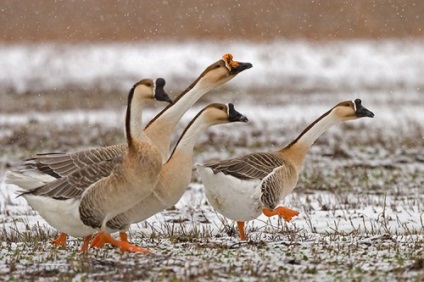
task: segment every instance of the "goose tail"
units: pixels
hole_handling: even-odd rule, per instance
[[[38,169],[28,166],[20,166],[6,172],[6,176],[5,183],[15,185],[19,187],[19,192],[25,192],[36,188],[46,184],[57,179],[54,177],[39,171]]]

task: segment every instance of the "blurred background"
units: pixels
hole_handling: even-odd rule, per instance
[[[405,68],[408,76],[417,75],[417,69],[422,68],[422,38],[424,34],[424,2],[392,0],[384,1],[355,0],[339,1],[288,0],[282,1],[231,1],[227,0],[211,1],[96,1],[26,1],[0,0],[0,90],[2,94],[27,93],[44,93],[77,90],[84,94],[96,92],[100,89],[104,92],[124,91],[143,77],[164,76],[168,81],[169,90],[179,92],[184,88],[208,65],[217,60],[225,53],[232,52],[236,60],[247,60],[256,65],[247,78],[261,77],[253,85],[237,82],[233,85],[241,89],[288,88],[292,91],[312,91],[325,88],[334,83],[335,75],[337,88],[352,84],[346,76],[343,83],[337,81],[337,74],[353,72],[353,82],[372,87],[382,87],[381,79],[376,80],[378,85],[371,84],[365,71],[370,71],[373,79],[379,76],[380,71],[392,77],[387,79],[391,88],[394,74],[388,74],[387,68]],[[410,78],[394,79],[396,84],[411,85]],[[2,106],[1,110],[6,111],[16,108]],[[270,79],[278,79],[279,83],[269,83]],[[325,70],[334,72],[325,74]]]
[[[410,39],[424,36],[424,1],[378,0],[347,0],[341,1],[323,0],[319,1],[309,0],[258,1],[226,0],[209,1],[199,0],[177,1],[130,1],[103,1],[99,0],[83,1],[54,1],[50,0],[28,1],[2,0],[1,5],[0,29],[1,40],[6,43],[40,42],[88,42],[180,40],[191,39],[264,41],[284,38],[288,39],[331,40],[362,38],[373,39],[396,38]]]

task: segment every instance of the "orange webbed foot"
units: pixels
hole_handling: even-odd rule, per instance
[[[99,232],[97,236],[101,236],[100,239],[103,243],[109,243],[112,245],[120,248],[122,252],[128,251],[131,252],[139,252],[147,254],[151,253],[148,249],[142,248],[131,244],[126,241],[120,241],[115,239],[105,232]],[[120,235],[122,240],[127,240],[127,235],[122,235],[123,231]]]
[[[131,244],[127,242],[119,241],[120,242],[118,246],[121,250],[121,252],[129,251],[130,252],[138,252],[146,254],[152,254],[152,252],[147,249]]]
[[[267,216],[270,217],[276,215],[277,215],[281,218],[283,218],[288,222],[295,216],[299,215],[299,212],[290,209],[282,206],[280,206],[272,210],[268,209],[263,209],[263,213]]]
[[[62,232],[57,239],[51,241],[51,245],[52,244],[55,246],[66,247],[66,243],[67,235],[66,233]]]

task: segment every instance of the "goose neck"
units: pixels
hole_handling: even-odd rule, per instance
[[[200,134],[206,130],[211,124],[205,120],[206,119],[203,116],[197,117],[189,124],[181,135],[175,146],[173,151],[169,159],[173,157],[178,153],[179,156],[181,153],[186,154],[191,158],[195,144],[198,139]]]
[[[340,122],[331,111],[329,111],[316,120],[310,125],[291,143],[281,151],[292,160],[299,169],[302,167],[303,161],[307,153],[318,137],[320,136],[327,130],[334,125],[338,124]]]
[[[142,126],[142,113],[145,106],[145,101],[142,99],[134,99],[133,95],[130,95],[127,107],[126,116],[126,133],[127,141],[130,148],[133,143],[134,139],[141,139],[145,137],[143,131],[141,130]]]
[[[191,89],[183,94],[181,94],[179,98],[177,98],[176,102],[169,107],[157,120],[167,120],[169,124],[171,124],[175,127],[178,122],[185,113],[206,93],[212,88],[199,82],[199,83],[195,84]]]
[[[172,133],[173,133],[179,121],[182,117],[195,103],[198,100],[213,87],[209,85],[204,85],[201,80],[200,80],[185,91],[176,98],[175,102],[158,114],[156,118],[151,121],[144,131],[147,135],[157,147],[161,153],[164,163],[168,158],[168,152],[171,142]]]

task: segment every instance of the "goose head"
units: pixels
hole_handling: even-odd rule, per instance
[[[226,104],[214,103],[207,106],[203,109],[201,113],[206,121],[210,124],[217,124],[235,122],[246,122],[248,121],[247,117],[246,117],[236,110],[235,109],[233,103]]]
[[[154,100],[167,102],[172,104],[172,101],[164,89],[165,84],[165,80],[162,78],[157,78],[156,80],[150,79],[144,79],[138,82],[133,86],[134,92],[134,97],[138,100]]]
[[[338,104],[331,110],[334,114],[340,121],[344,121],[357,119],[365,117],[368,117],[373,118],[374,114],[369,110],[363,106],[362,107],[362,102],[360,99],[356,99],[353,101],[345,101]]]
[[[199,78],[198,83],[205,87],[216,87],[223,84],[227,82],[233,78],[238,74],[243,71],[252,67],[251,63],[238,62],[233,60],[233,56],[230,54],[225,54],[222,59],[214,63],[205,69]]]

